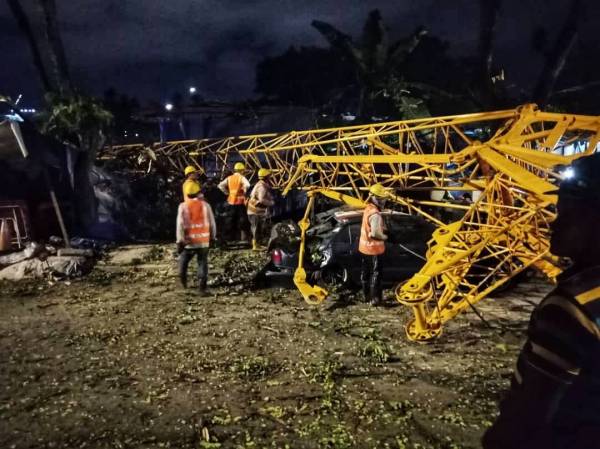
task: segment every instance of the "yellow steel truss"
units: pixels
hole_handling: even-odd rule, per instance
[[[132,167],[147,170],[158,165],[163,169],[181,172],[185,165],[191,164],[222,175],[233,162],[244,160],[252,177],[260,167],[267,167],[274,171],[273,182],[286,193],[293,189],[309,189],[309,208],[300,224],[303,240],[309,224],[309,213],[317,192],[356,205],[365,199],[369,186],[378,181],[393,190],[392,200],[407,212],[423,216],[437,226],[430,244],[426,263],[419,272],[395,289],[397,301],[412,308],[415,317],[406,327],[408,337],[414,340],[427,340],[440,334],[443,324],[528,267],[534,266],[553,279],[561,270],[548,251],[548,226],[554,217],[555,196],[546,193],[561,177],[560,165],[568,165],[574,158],[595,151],[600,137],[600,117],[541,112],[533,105],[526,105],[513,110],[432,118],[350,127],[208,140],[114,147],[104,150],[101,158],[121,158]],[[328,293],[321,287],[308,285],[301,258],[295,281],[305,299],[313,304],[322,301]],[[429,199],[431,192],[468,192],[474,201],[436,201]],[[459,217],[453,220],[443,219],[440,211],[459,211]]]
[[[421,215],[438,226],[431,241],[426,263],[419,272],[395,289],[396,300],[412,309],[415,318],[405,327],[409,339],[423,341],[439,335],[443,324],[478,301],[528,267],[535,267],[552,279],[561,271],[557,261],[549,253],[549,223],[554,219],[556,196],[548,193],[561,177],[560,167],[568,165],[576,158],[595,151],[600,133],[600,118],[544,113],[530,107],[523,108],[521,116],[497,130],[493,138],[484,143],[474,142],[458,152],[441,154],[389,154],[381,156],[324,156],[306,155],[300,159],[297,169],[285,190],[289,191],[305,172],[312,174],[312,186],[322,187],[315,192],[321,192],[336,179],[337,187],[355,190],[364,198],[368,184],[377,181],[394,190],[390,198],[408,212]],[[427,191],[466,191],[476,200],[471,203],[418,199],[423,188]],[[306,276],[296,276],[295,281],[306,300],[312,303],[322,301],[328,294],[323,288],[316,286],[313,291],[304,281]],[[435,216],[435,209],[463,209],[460,219],[446,223]],[[372,139],[374,146],[386,148],[385,143]],[[365,174],[365,166],[369,167],[369,179]],[[301,223],[304,237],[306,223]],[[567,150],[573,154],[562,155]]]
[[[102,160],[119,160],[133,170],[150,171],[157,168],[175,175],[181,175],[185,166],[191,165],[222,178],[235,162],[244,161],[250,178],[255,178],[259,168],[268,168],[272,170],[272,181],[275,187],[286,187],[300,160],[305,155],[338,156],[381,155],[409,151],[428,153],[434,146],[434,151],[442,153],[455,152],[472,143],[472,139],[464,131],[475,124],[497,126],[520,115],[518,109],[486,113],[480,113],[353,126],[337,128],[296,131],[280,134],[266,134],[210,139],[179,141],[161,143],[112,146],[104,148],[98,157]],[[304,188],[310,186],[310,173],[304,173],[296,180],[295,187]],[[327,181],[332,189],[338,188],[335,173],[331,173]],[[375,146],[370,142],[374,139],[388,142],[386,147]]]

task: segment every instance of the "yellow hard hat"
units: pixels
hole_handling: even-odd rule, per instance
[[[235,163],[234,168],[235,171],[241,171],[245,170],[245,166],[244,163],[240,162],[236,162],[238,163]]]
[[[200,187],[199,183],[195,182],[191,182],[187,181],[189,182],[184,183],[184,188],[183,188],[185,196],[192,196],[197,195],[200,191]]]
[[[384,198],[388,196],[389,194],[389,190],[379,183],[372,185],[369,189],[369,193],[374,196]]]
[[[192,173],[194,173],[198,170],[193,166],[190,165],[185,167],[184,172],[185,176],[187,176]]]
[[[258,175],[259,179],[262,179],[271,175],[271,170],[263,168],[261,168],[260,170],[259,168]]]

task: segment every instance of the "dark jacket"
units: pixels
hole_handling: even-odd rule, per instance
[[[600,448],[600,265],[585,269],[571,268],[559,277],[557,287],[534,310],[529,324],[528,339],[520,354],[509,392],[500,405],[500,415],[484,437],[482,446],[486,449],[511,449]]]

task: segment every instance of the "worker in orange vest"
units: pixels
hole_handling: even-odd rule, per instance
[[[382,300],[382,273],[383,275],[382,256],[385,251],[385,241],[387,238],[385,224],[381,212],[386,203],[387,190],[380,184],[374,184],[369,191],[370,194],[367,200],[367,205],[364,210],[359,241],[359,251],[362,255],[361,274],[361,282],[364,295],[366,300],[372,305],[379,305]]]
[[[252,237],[252,250],[257,251],[264,249],[259,246],[259,238],[264,230],[269,215],[267,209],[275,204],[273,197],[269,180],[271,173],[270,169],[262,168],[258,170],[258,176],[259,180],[251,191],[247,207],[248,220],[250,221]]]
[[[193,166],[190,165],[185,167],[184,172],[186,178],[182,186],[183,196],[185,202],[186,197],[185,192],[186,185],[191,183],[195,183],[199,185],[200,172]]]
[[[193,257],[197,255],[198,265],[198,291],[203,296],[206,292],[208,272],[208,254],[211,241],[216,238],[216,226],[214,217],[211,207],[204,199],[200,192],[200,185],[196,182],[185,185],[184,190],[186,200],[179,205],[176,224],[176,237],[179,256],[179,276],[182,287],[187,289],[187,271],[189,263]]]
[[[223,180],[217,187],[227,196],[227,202],[229,206],[233,208],[233,219],[234,226],[238,226],[240,230],[240,236],[242,241],[248,241],[247,233],[248,223],[246,212],[246,193],[250,189],[250,184],[243,174],[245,167],[244,163],[239,162],[234,165],[234,173]]]

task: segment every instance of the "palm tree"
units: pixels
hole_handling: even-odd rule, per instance
[[[551,51],[546,56],[546,60],[533,94],[533,101],[542,107],[546,105],[552,94],[556,83],[566,63],[568,57],[578,36],[579,21],[582,16],[583,10],[583,4],[582,0],[572,0],[569,10],[562,28]]]
[[[414,50],[418,45],[421,39],[427,32],[421,26],[409,36],[390,45],[387,32],[379,10],[373,10],[369,14],[364,26],[363,33],[360,41],[357,45],[351,37],[343,33],[330,24],[316,20],[312,21],[312,26],[322,34],[331,46],[342,54],[354,67],[359,88],[357,116],[362,117],[366,114],[371,96],[383,87],[388,82],[389,78]]]

